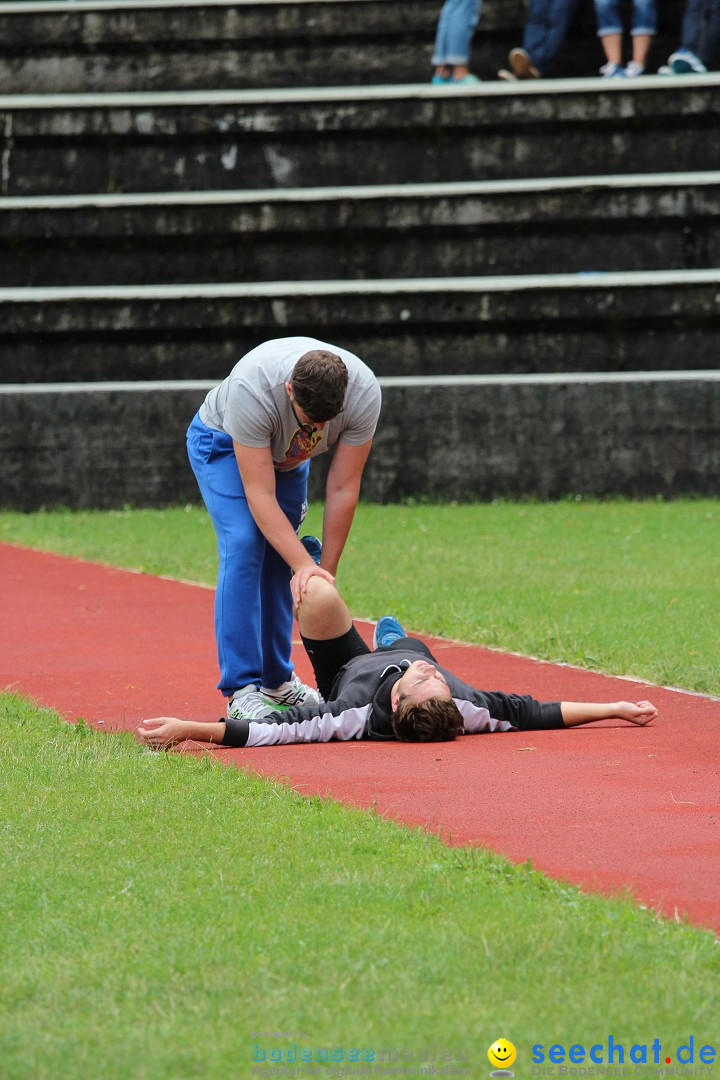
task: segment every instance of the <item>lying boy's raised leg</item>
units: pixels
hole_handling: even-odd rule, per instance
[[[309,579],[295,612],[302,636],[317,640],[327,640],[339,637],[347,633],[353,625],[349,609],[335,587],[326,580],[317,575]]]
[[[318,690],[323,699],[329,700],[334,681],[341,668],[353,658],[370,652],[354,625],[348,608],[335,587],[321,577],[311,577],[299,603],[295,610],[304,646],[313,666]]]

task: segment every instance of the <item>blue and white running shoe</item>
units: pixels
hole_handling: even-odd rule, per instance
[[[300,538],[300,541],[308,552],[316,564],[320,564],[322,552],[322,542],[316,537],[308,535]]]
[[[373,636],[373,648],[375,649],[393,644],[397,640],[407,636],[405,630],[399,621],[393,616],[387,615],[380,618],[376,624]]]

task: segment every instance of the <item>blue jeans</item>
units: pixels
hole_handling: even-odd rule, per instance
[[[233,448],[232,437],[207,427],[196,414],[187,432],[188,456],[217,535],[219,566],[215,603],[215,625],[220,671],[219,689],[228,697],[237,689],[251,683],[273,689],[286,681],[294,670],[291,661],[293,619],[289,567],[265,539],[255,522],[248,505]],[[309,461],[292,470],[276,473],[276,497],[292,526],[297,531],[306,511]]]
[[[543,76],[547,75],[564,41],[570,21],[579,7],[582,0],[531,0],[523,38],[523,47],[535,65]]]
[[[595,6],[598,25],[598,36],[605,36],[613,34],[622,34],[624,29],[620,11],[621,5],[620,0],[595,0]],[[633,0],[632,8],[633,12],[631,34],[636,35],[654,35],[657,31],[657,12],[655,0]]]
[[[702,60],[705,65],[709,67],[720,45],[720,0],[687,0],[682,27],[682,47],[691,51]]]
[[[432,61],[433,66],[469,65],[471,44],[482,6],[482,0],[446,0],[439,15]]]

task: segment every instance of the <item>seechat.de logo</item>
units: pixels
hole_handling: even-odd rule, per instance
[[[660,1040],[656,1038],[650,1043],[642,1043],[634,1044],[626,1051],[625,1047],[609,1036],[606,1042],[593,1044],[589,1047],[579,1044],[574,1044],[566,1048],[563,1044],[554,1043],[546,1051],[545,1044],[537,1044],[532,1047],[532,1060],[535,1065],[547,1063],[554,1065],[590,1063],[594,1065],[641,1064],[670,1064],[674,1061],[681,1065],[693,1064],[697,1061],[703,1065],[712,1065],[716,1057],[716,1049],[709,1044],[695,1048],[695,1040],[692,1036],[685,1044],[677,1048],[672,1055],[662,1049]]]

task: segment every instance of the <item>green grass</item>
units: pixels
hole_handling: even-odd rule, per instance
[[[428,1043],[467,1050],[473,1075],[488,1075],[487,1046],[501,1034],[516,1044],[521,1075],[528,1076],[532,1043],[596,1044],[611,1035],[626,1046],[658,1038],[670,1054],[693,1034],[696,1044],[717,1043],[718,943],[713,934],[664,921],[627,902],[602,900],[481,851],[452,850],[433,837],[314,797],[305,798],[202,756],[150,753],[130,739],[63,724],[52,714],[6,695],[0,717],[0,868],[0,1075],[6,1080],[241,1078],[252,1076],[252,1048],[287,1048],[289,1040],[252,1039],[252,1031],[302,1029],[306,1046],[421,1049]]]
[[[432,836],[259,780],[206,756],[149,753],[130,739],[64,725],[52,714],[8,695],[0,703],[0,1076],[14,1080],[126,1080],[242,1079],[253,1075],[252,1048],[287,1048],[288,1040],[253,1039],[252,1031],[301,1029],[310,1033],[301,1045],[420,1050],[428,1043],[468,1050],[471,1075],[488,1075],[487,1046],[501,1035],[518,1047],[517,1075],[528,1077],[532,1044],[640,1043],[658,1038],[670,1056],[693,1035],[696,1046],[718,1043],[718,941],[713,934],[657,918],[630,902],[594,897],[481,851],[450,849]],[[720,503],[706,500],[670,503],[582,502],[466,506],[360,507],[338,580],[354,611],[372,618],[392,609],[409,627],[719,694],[717,549]],[[0,539],[186,579],[215,580],[214,534],[205,513],[195,507],[174,510],[0,515]],[[312,508],[304,531],[319,532],[321,507]]]
[[[670,502],[576,502],[478,505],[360,506],[337,580],[354,613],[372,618],[392,610],[412,629],[714,694],[720,694],[720,619],[720,576],[716,570],[720,537],[720,502],[708,500]],[[211,524],[203,509],[190,507],[168,510],[0,515],[0,539],[167,575],[213,583],[215,576],[215,542]],[[321,507],[311,509],[304,531],[320,532]]]

